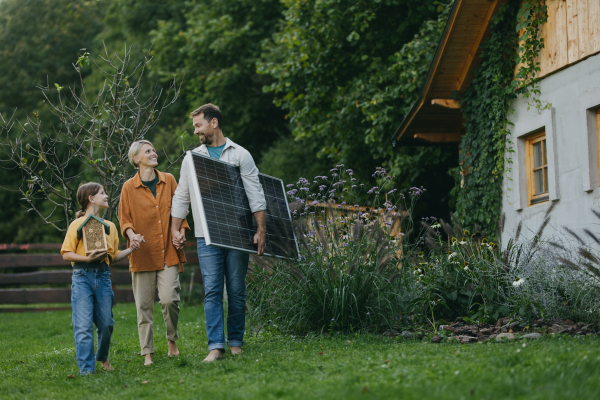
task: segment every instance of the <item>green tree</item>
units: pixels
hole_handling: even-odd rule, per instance
[[[78,51],[89,46],[103,26],[102,21],[107,4],[106,0],[97,1],[71,0],[5,0],[0,2],[0,112],[4,115],[17,108],[31,112],[38,106],[42,99],[36,86],[58,83],[68,85],[78,80],[78,76],[71,63],[75,61]]]
[[[450,7],[437,1],[389,0],[362,1],[350,4],[333,0],[296,2],[290,0],[286,2],[285,21],[266,48],[266,54],[258,68],[259,72],[273,77],[276,81],[264,90],[276,93],[276,104],[286,111],[293,128],[293,134],[298,142],[317,150],[320,157],[354,168],[363,180],[369,179],[377,166],[383,166],[397,176],[394,184],[402,191],[416,184],[427,186],[431,191],[422,199],[429,209],[434,208],[437,215],[449,213],[451,205],[449,194],[454,182],[447,174],[449,168],[457,163],[457,147],[419,147],[393,148],[391,136],[416,98],[425,77],[447,18]]]
[[[72,63],[76,61],[78,52],[83,48],[89,48],[103,26],[102,21],[108,2],[104,0],[95,1],[75,0],[4,0],[0,2],[0,113],[7,119],[16,111],[15,118],[22,121],[26,115],[32,116],[34,110],[49,128],[55,123],[42,103],[43,97],[37,85],[45,86],[49,84],[54,90],[54,82],[66,87],[79,79]],[[43,225],[33,213],[26,213],[25,203],[20,200],[22,196],[17,190],[24,178],[20,169],[0,159],[3,178],[0,193],[0,202],[2,206],[0,213],[0,242],[29,242],[58,241],[62,239],[52,227]],[[5,136],[0,141],[6,142]]]
[[[153,42],[151,53],[154,58],[150,66],[151,72],[163,79],[170,79],[174,74],[185,77],[180,104],[170,111],[172,118],[167,118],[157,139],[162,146],[171,146],[171,152],[181,148],[174,139],[174,133],[179,137],[183,131],[192,132],[188,113],[203,104],[210,102],[219,105],[224,115],[223,127],[225,135],[248,149],[256,160],[281,136],[289,135],[289,128],[283,112],[273,104],[273,94],[262,92],[262,87],[271,83],[273,78],[256,73],[256,62],[261,58],[261,43],[273,35],[282,16],[283,6],[279,0],[199,0],[182,3],[173,1],[160,2],[148,2],[141,0],[114,0],[106,20],[111,33],[105,32],[105,36],[128,41],[134,41],[148,47]]]

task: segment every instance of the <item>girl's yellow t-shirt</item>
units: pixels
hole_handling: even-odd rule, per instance
[[[79,240],[77,237],[77,230],[85,220],[87,216],[83,216],[73,221],[70,225],[66,234],[66,236],[61,248],[61,255],[67,252],[74,252],[79,255],[86,256],[83,239]],[[108,254],[106,258],[98,261],[103,261],[110,265],[112,261],[119,253],[118,247],[119,243],[118,232],[114,223],[108,220],[104,220],[110,227],[110,234],[106,235],[107,239]]]

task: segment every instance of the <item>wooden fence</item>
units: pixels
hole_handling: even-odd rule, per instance
[[[61,284],[65,285],[71,283],[72,269],[47,270],[47,268],[60,268],[70,267],[70,262],[64,261],[60,253],[61,244],[0,244],[0,250],[8,251],[31,250],[50,250],[54,252],[37,254],[25,253],[0,254],[0,305],[16,304],[23,305],[27,304],[70,303],[71,299],[71,288],[32,288],[28,286],[55,284]],[[115,296],[115,302],[135,302],[131,286],[132,281],[128,269],[128,260],[127,258],[111,266],[111,279]],[[187,264],[198,264],[198,256],[196,250],[196,242],[186,242],[185,248],[194,248],[185,251]],[[47,311],[61,309],[71,309],[66,307],[54,308],[18,308],[0,308],[0,312]],[[201,283],[201,274],[192,274],[193,283]],[[17,272],[24,268],[44,269],[39,271],[29,272]],[[8,285],[16,285],[24,287],[7,289],[2,288]],[[116,285],[129,285],[129,288],[117,288]],[[8,269],[13,270],[12,274],[2,272]]]

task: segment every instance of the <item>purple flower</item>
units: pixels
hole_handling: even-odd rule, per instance
[[[290,188],[293,187],[293,184],[290,184],[286,185],[286,188]]]
[[[312,203],[312,205],[314,205],[318,204],[318,201],[316,200],[315,199]]]
[[[334,168],[329,171],[332,172],[339,170],[338,169],[338,168]]]

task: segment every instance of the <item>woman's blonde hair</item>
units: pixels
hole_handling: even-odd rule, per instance
[[[144,144],[148,144],[154,147],[152,143],[150,141],[144,140],[139,140],[132,143],[128,153],[128,158],[130,163],[133,167],[137,169],[139,166],[137,162],[135,161],[134,157],[138,155],[142,148]]]
[[[78,188],[76,198],[77,196],[78,203],[82,206],[81,210],[78,210],[76,214],[76,218],[79,218],[85,215],[87,208],[89,205],[89,196],[94,196],[104,187],[100,184],[95,182],[89,182],[87,183],[81,183]]]

